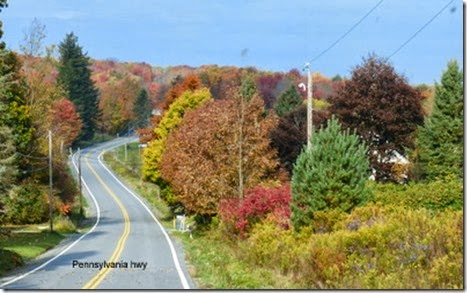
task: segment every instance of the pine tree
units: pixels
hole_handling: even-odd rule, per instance
[[[98,108],[98,92],[91,78],[91,72],[89,68],[90,62],[88,57],[82,52],[82,48],[78,44],[78,38],[72,33],[66,35],[65,39],[59,46],[60,58],[60,62],[58,78],[59,83],[68,91],[68,97],[76,106],[83,123],[83,127],[80,134],[79,141],[85,141],[93,138],[96,127],[96,118],[99,113]]]
[[[303,104],[303,101],[300,94],[299,93],[296,88],[295,85],[291,84],[289,88],[280,96],[276,104],[275,108],[277,115],[282,116],[296,109],[301,105]]]
[[[152,112],[152,107],[150,99],[146,90],[145,89],[141,89],[136,99],[133,107],[133,111],[135,119],[135,128],[142,128],[147,126],[150,117]]]
[[[447,69],[443,74],[441,80],[441,84],[435,83],[435,89],[434,106],[433,111],[430,116],[426,118],[424,126],[419,128],[418,141],[418,156],[417,165],[421,173],[421,177],[430,180],[440,177],[444,177],[448,175],[453,175],[458,178],[463,178],[463,143],[464,139],[463,126],[463,74],[455,60],[448,63]]]
[[[356,206],[364,203],[368,200],[370,193],[366,186],[366,182],[369,176],[368,171],[367,147],[361,143],[357,135],[349,133],[348,128],[345,132],[341,132],[341,126],[333,116],[328,122],[326,127],[313,135],[311,149],[304,148],[298,158],[293,170],[292,183],[292,201],[291,206],[292,214],[291,219],[294,226],[298,231],[303,226],[309,225],[312,221],[314,212],[321,210],[338,209],[347,212]]]

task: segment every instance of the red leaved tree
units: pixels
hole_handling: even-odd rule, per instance
[[[82,122],[76,110],[76,105],[67,99],[63,98],[54,102],[47,115],[49,127],[52,131],[54,139],[57,143],[62,144],[63,141],[63,147],[69,147],[79,135],[82,126]]]
[[[278,164],[274,150],[270,147],[269,132],[275,126],[277,119],[272,116],[264,116],[264,105],[260,97],[255,94],[250,100],[242,96],[239,90],[232,90],[230,94],[230,98],[207,103],[195,110],[186,113],[183,121],[177,130],[171,133],[168,138],[160,167],[162,178],[171,184],[176,196],[185,207],[187,213],[194,213],[202,215],[217,215],[219,202],[222,198],[235,197],[243,197],[244,189],[253,187],[272,174]]]
[[[407,149],[414,148],[413,135],[418,125],[423,125],[423,113],[421,105],[422,97],[420,91],[410,86],[404,77],[396,73],[394,68],[384,59],[372,55],[365,59],[362,64],[354,69],[350,80],[346,81],[334,96],[330,98],[331,105],[329,109],[339,120],[345,128],[355,129],[369,147],[368,153],[371,167],[375,172],[375,178],[379,181],[398,181],[392,169],[394,164],[393,159],[397,153],[404,155]]]

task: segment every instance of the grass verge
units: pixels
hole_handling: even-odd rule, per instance
[[[229,243],[218,229],[213,228],[209,230],[197,231],[193,234],[193,238],[190,238],[189,233],[172,232],[172,235],[180,239],[184,248],[189,268],[190,274],[200,289],[267,289],[294,288],[294,283],[288,278],[275,273],[270,270],[248,264],[241,259],[241,251],[236,243]],[[173,216],[167,206],[159,197],[160,191],[157,185],[141,181],[141,157],[139,153],[138,143],[132,143],[127,145],[126,153],[124,145],[104,154],[104,160],[113,170],[117,174],[129,185],[160,212],[154,211],[158,218],[163,220],[164,226],[171,228],[173,224],[171,220]]]
[[[43,231],[39,231],[36,226],[28,225],[30,226],[18,227],[13,227],[3,228],[7,233],[0,234],[0,275],[4,274],[9,271],[21,265],[26,261],[36,257],[55,246],[66,237],[55,232]]]
[[[140,174],[141,162],[140,149],[139,151],[138,143],[131,143],[127,145],[126,156],[125,153],[125,146],[123,145],[105,153],[104,156],[104,160],[113,171],[122,178],[124,182],[146,200],[153,208],[151,209],[158,219],[160,219],[166,227],[172,227],[172,223],[173,215],[168,207],[160,197],[160,190],[157,185],[143,181]]]

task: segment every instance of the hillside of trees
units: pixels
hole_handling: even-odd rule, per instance
[[[52,133],[54,217],[68,218],[79,210],[76,187],[68,169],[68,150],[92,144],[105,136],[137,134],[145,147],[143,153],[142,179],[160,186],[161,196],[173,213],[187,215],[200,236],[214,232],[229,240],[226,244],[236,251],[236,257],[253,268],[268,271],[293,281],[303,288],[462,288],[463,279],[463,73],[456,61],[450,61],[435,86],[411,85],[386,58],[375,55],[365,56],[348,78],[328,77],[313,72],[313,136],[308,147],[306,132],[306,92],[300,84],[308,84],[304,73],[296,69],[285,72],[264,72],[251,67],[244,68],[209,65],[199,67],[177,66],[164,68],[145,64],[92,59],[79,44],[79,37],[70,32],[56,48],[50,48],[45,55],[31,45],[19,53],[0,47],[0,225],[40,223],[49,220],[48,171],[48,141]]]

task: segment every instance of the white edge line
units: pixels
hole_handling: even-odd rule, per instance
[[[55,260],[77,244],[80,241],[89,234],[93,232],[99,223],[100,219],[100,209],[96,199],[94,195],[89,188],[83,177],[81,175],[82,182],[86,189],[89,193],[93,201],[96,208],[97,219],[91,230],[81,236],[76,240],[60,252],[57,255],[41,265],[11,280],[0,285],[1,288],[22,279],[27,276],[43,268]],[[78,168],[74,160],[75,153],[72,158],[72,162],[77,172]]]
[[[98,157],[98,161],[115,180],[127,191],[141,204],[159,226],[167,241],[169,245],[174,263],[178,273],[179,277],[184,289],[190,289],[185,275],[181,268],[175,249],[171,240],[167,233],[160,222],[157,219],[152,212],[142,200],[136,195],[117,178],[104,164],[101,159],[102,155],[105,151],[103,151]]]

